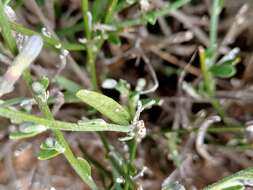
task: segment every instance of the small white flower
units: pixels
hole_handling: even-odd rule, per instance
[[[0,96],[1,96],[12,91],[16,82],[20,77],[24,71],[24,70],[28,68],[31,64],[38,56],[42,49],[43,45],[43,41],[41,37],[37,35],[34,35],[29,38],[20,52],[15,58],[12,64],[8,69],[4,75],[1,82],[0,83]]]

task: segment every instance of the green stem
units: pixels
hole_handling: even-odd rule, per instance
[[[66,158],[70,164],[77,173],[86,183],[92,190],[98,190],[98,189],[92,178],[83,171],[82,168],[72,152],[67,142],[64,137],[63,133],[59,130],[53,129],[54,135],[55,133],[56,138],[64,149],[65,149],[64,154]],[[16,52],[16,45],[15,40],[12,35],[11,32],[11,28],[8,20],[4,13],[4,7],[2,1],[3,0],[0,0],[0,24],[2,31],[3,36],[9,48],[15,56]],[[43,102],[39,97],[32,93],[34,98],[36,101],[41,111],[44,115],[50,122],[54,122],[54,119],[52,114],[47,104],[47,102]],[[5,108],[0,108],[0,111],[2,115],[3,116],[16,118],[16,119],[20,120],[24,119],[25,114],[18,115],[15,111],[9,110]],[[28,70],[23,73],[23,77],[25,80],[31,92],[33,92],[31,88],[32,82],[32,78],[29,71]],[[42,119],[37,118],[34,118],[38,120],[44,120],[41,118]],[[29,116],[30,118],[29,114],[27,114],[27,118]]]
[[[209,39],[210,47],[209,47],[211,55],[210,56],[210,65],[213,65],[215,62],[216,53],[217,45],[217,32],[219,17],[219,15],[221,11],[221,0],[213,0],[212,14],[211,17],[210,35]]]
[[[206,63],[206,58],[205,51],[201,46],[199,49],[200,65],[202,76],[203,74],[204,87],[209,97],[214,97],[214,90],[215,92],[214,87],[215,89],[214,79],[211,74],[208,70],[208,67]]]
[[[31,36],[32,35],[40,35],[45,43],[49,45],[54,47],[60,44],[61,44],[62,48],[71,51],[81,51],[86,49],[84,45],[83,44],[73,43],[68,43],[62,42],[53,37],[48,37],[44,35],[41,35],[41,33],[31,30],[19,24],[12,22],[11,24],[10,22],[11,28],[11,29],[17,32],[21,33],[25,35]]]
[[[84,24],[85,34],[88,42],[87,43],[87,50],[88,64],[90,75],[91,75],[92,83],[93,90],[97,91],[98,89],[96,71],[96,66],[95,61],[96,59],[94,53],[94,49],[92,48],[97,47],[93,44],[92,37],[92,21],[91,14],[89,11],[89,4],[88,0],[82,0],[82,9]]]
[[[88,0],[82,0],[82,8],[84,24],[85,34],[88,42],[87,45],[87,50],[88,64],[92,80],[93,88],[93,90],[98,91],[99,89],[97,84],[96,71],[96,64],[95,66],[96,55],[93,50],[93,46],[94,48],[95,46],[99,51],[101,47],[103,42],[99,43],[96,47],[93,43],[92,38],[92,22],[89,17],[89,7]],[[114,158],[110,153],[114,152],[113,151],[110,145],[105,137],[102,133],[98,133],[102,142],[104,146],[110,162],[112,166],[113,174],[114,172],[113,178],[116,178],[122,176],[123,174],[126,179],[128,177],[124,175],[124,170],[123,172],[119,162],[118,163],[118,159]],[[105,21],[109,21],[111,18],[112,13],[113,15],[113,8],[115,5],[113,4],[118,2],[114,0],[111,1],[111,3],[114,3],[109,5],[110,10],[105,17]]]
[[[119,12],[125,9],[126,8],[131,6],[137,2],[137,0],[133,0],[129,2],[127,1],[120,1],[116,8],[116,11]]]
[[[109,131],[122,132],[126,133],[130,131],[131,130],[131,126],[124,126],[113,124],[99,124],[99,122],[93,121],[88,122],[80,124],[81,125],[74,123],[59,121],[55,120],[51,120],[49,117],[45,118],[40,117],[32,115],[19,111],[15,111],[7,108],[1,107],[0,108],[0,116],[14,120],[21,122],[30,122],[43,125],[48,127],[53,130],[74,131],[84,132],[105,131]],[[41,107],[40,105],[40,108],[43,113],[47,113],[48,112],[48,108],[44,107],[46,106]]]
[[[204,49],[200,47],[199,49],[200,63],[201,71],[203,76],[204,86],[205,90],[211,101],[212,106],[213,106],[218,113],[222,118],[224,121],[225,115],[224,111],[219,102],[214,96],[215,96],[215,80],[211,73],[208,69],[208,65],[206,63],[206,58],[205,51]]]
[[[137,144],[136,139],[134,139],[130,141],[129,144],[129,149],[130,157],[129,155],[130,164],[133,164],[134,159],[135,160],[137,149]]]
[[[148,21],[147,20],[145,16],[146,15],[152,15],[153,18],[156,19],[160,17],[165,16],[181,7],[186,4],[190,2],[190,0],[181,0],[177,1],[173,2],[175,3],[168,4],[162,7],[161,9],[157,10],[153,10],[146,13],[143,16],[133,19],[121,22],[118,22],[116,25],[116,27],[120,29],[136,25],[144,24]]]
[[[114,148],[110,145],[105,137],[102,133],[99,133],[100,138],[104,146],[109,160],[112,166],[113,174],[114,181],[116,181],[116,179],[121,177],[123,176],[126,181],[125,184],[130,184],[128,185],[134,186],[134,184],[132,180],[129,176],[127,172],[124,170],[122,164],[124,163],[121,163],[124,160],[120,157],[118,156],[116,152],[114,152]],[[121,160],[122,160],[122,161],[118,161]]]
[[[177,1],[169,5],[165,6],[158,10],[155,10],[147,12],[148,13],[154,15],[155,19],[156,18],[168,15],[171,12],[177,9],[190,2],[190,0],[180,0],[182,1]],[[146,22],[146,18],[142,16],[134,19],[131,19],[114,23],[118,31],[128,27],[132,27],[136,25],[145,24]],[[73,35],[73,33],[79,32],[83,30],[83,26],[84,24],[85,23],[81,22],[75,25],[68,28],[65,28],[57,32],[61,35],[67,35],[65,36]],[[116,11],[118,11],[117,9],[116,7]]]
[[[110,0],[110,3],[109,4],[106,12],[107,12],[105,16],[104,23],[105,24],[109,24],[111,22],[113,14],[116,8],[118,1],[119,0]],[[97,47],[97,49],[100,50],[105,40],[103,39],[102,39],[98,42]]]
[[[98,190],[98,189],[95,183],[91,177],[84,172],[78,161],[75,157],[68,144],[64,137],[63,133],[59,130],[58,129],[54,129],[52,130],[57,140],[60,144],[65,150],[63,154],[64,154],[65,157],[76,172],[87,185],[93,190]],[[43,114],[45,118],[47,118],[49,122],[55,122],[54,119],[54,118],[46,102],[43,102],[39,97],[34,94],[31,88],[32,82],[32,78],[29,71],[25,71],[23,75],[24,78],[27,84],[31,91],[34,98],[37,103],[39,108]],[[6,108],[2,108],[0,109],[4,109]]]
[[[92,83],[93,89],[93,90],[98,91],[97,79],[96,74],[96,69],[95,58],[94,53],[92,47],[91,48],[89,44],[88,46],[90,47],[87,47],[87,51],[88,61],[89,68],[91,76]]]

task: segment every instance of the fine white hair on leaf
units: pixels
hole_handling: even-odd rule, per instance
[[[20,77],[24,71],[24,70],[28,68],[31,63],[37,58],[41,51],[43,46],[43,41],[41,37],[37,35],[34,35],[29,38],[20,52],[15,58],[12,64],[8,69],[2,78],[0,82],[0,96],[1,96],[12,91],[13,87],[16,82]]]

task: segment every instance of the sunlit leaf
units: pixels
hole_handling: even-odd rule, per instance
[[[130,116],[128,112],[119,104],[114,100],[113,99],[99,93],[93,91],[85,90],[81,90],[76,93],[77,97],[79,98],[85,103],[91,106],[101,113],[102,114],[108,117],[109,119],[118,124],[126,125],[129,124],[130,120]]]
[[[48,150],[41,150],[38,157],[39,160],[47,160],[55,157],[59,155],[60,154],[62,153],[55,150],[51,150],[47,149]]]

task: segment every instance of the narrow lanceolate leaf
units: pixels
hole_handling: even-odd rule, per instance
[[[249,169],[242,170],[230,176],[226,177],[223,179],[203,189],[206,190],[221,190],[233,189],[237,188],[238,189],[242,188],[242,186],[247,186],[253,187],[253,168],[247,168]]]
[[[39,154],[38,159],[41,160],[47,160],[55,157],[59,155],[60,154],[62,153],[57,151],[58,150],[50,149],[45,149],[47,150],[42,149]]]
[[[9,137],[11,139],[17,139],[15,140],[21,139],[30,138],[35,136],[41,133],[35,132],[26,133],[22,132],[14,132],[10,134]]]
[[[81,86],[74,82],[64,77],[60,76],[59,76],[57,77],[56,78],[56,82],[57,82],[59,86],[63,88],[69,92],[73,93],[74,94],[79,90],[81,89]]]
[[[130,120],[130,114],[119,104],[114,100],[106,96],[96,92],[87,90],[81,90],[76,93],[77,97],[79,98],[85,103],[91,106],[114,122],[118,124],[126,125],[129,124]]]

